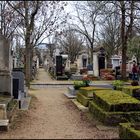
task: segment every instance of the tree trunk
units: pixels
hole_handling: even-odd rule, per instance
[[[122,43],[121,41],[122,45],[122,70],[121,68],[122,79],[124,79],[125,81],[126,77],[126,56],[127,44],[125,36],[125,6],[124,1],[121,1],[121,10],[122,14],[121,29],[121,39]]]
[[[30,60],[31,56],[30,55],[30,50],[29,46],[31,44],[29,44],[27,45],[26,46],[26,64],[25,71],[26,75],[25,73],[26,82],[26,86],[29,87],[30,87],[30,74],[31,76],[30,69],[30,65],[31,67]],[[27,48],[27,46],[28,46],[28,47]]]
[[[31,54],[30,43],[30,33],[27,29],[26,39],[25,37],[25,41],[26,49],[25,47],[26,57],[26,64],[25,71],[26,85],[28,87],[30,87],[30,83],[31,73],[30,68],[31,70],[31,62],[30,64],[31,60],[30,62],[31,58]]]
[[[126,39],[123,45],[122,52],[122,79],[125,80],[126,80],[126,67],[127,57],[126,52],[127,54],[127,44]]]
[[[130,7],[131,13],[129,17],[130,19],[130,23],[128,27],[127,31],[125,31],[125,21],[126,23],[125,18],[125,16],[126,10],[124,1],[121,1],[121,5],[122,19],[121,33],[122,41],[122,77],[125,81],[126,77],[126,70],[127,54],[127,42],[128,38],[131,39],[132,37],[132,30],[134,19],[134,1],[131,1],[131,3]]]
[[[32,69],[33,61],[33,50],[31,48],[30,61],[30,72],[31,76],[30,77],[30,82],[33,78],[33,74],[32,71],[33,67]]]
[[[90,59],[90,64],[93,65],[93,45],[91,45],[90,52],[90,56],[91,54]]]

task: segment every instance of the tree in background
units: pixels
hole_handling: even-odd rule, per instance
[[[126,70],[127,54],[128,45],[127,43],[128,39],[131,39],[132,37],[132,29],[134,21],[134,6],[135,2],[133,1],[125,2],[127,1],[120,1],[119,4],[120,4],[121,20],[121,41],[122,57],[122,69],[121,74],[122,72],[122,78],[125,79],[126,79]],[[126,21],[130,20],[129,21],[129,22]]]
[[[13,39],[18,37],[16,35],[16,33],[15,32],[17,28],[22,22],[22,21],[15,11],[8,5],[6,1],[0,1],[0,34],[4,36],[10,41],[11,47],[12,49],[13,45]]]
[[[99,27],[101,28],[99,32],[100,34],[100,38],[98,38],[99,40],[99,46],[101,46],[105,48],[106,55],[107,61],[108,63],[110,59],[110,57],[114,54],[118,54],[119,49],[121,44],[120,39],[120,19],[116,9],[116,7],[110,6],[107,5],[104,12],[105,15],[104,20],[104,24],[103,24]]]
[[[69,29],[62,33],[64,34],[60,37],[62,38],[60,40],[59,38],[60,44],[62,46],[62,50],[67,54],[68,54],[69,60],[72,62],[70,63],[74,63],[74,62],[79,54],[79,53],[84,47],[83,45],[84,39],[79,37],[81,36],[77,34],[76,33],[76,32],[72,30],[71,30],[70,26]]]
[[[20,24],[19,28],[16,30],[18,34],[20,34],[23,39],[25,43],[25,51],[26,57],[25,70],[26,84],[29,88],[31,77],[31,72],[32,60],[32,56],[33,48],[39,43],[40,43],[43,36],[44,35],[46,35],[45,38],[47,37],[47,33],[49,35],[58,29],[59,24],[63,24],[61,20],[60,21],[60,16],[63,11],[65,4],[64,2],[50,1],[7,1],[8,5],[16,12],[22,21],[22,24]],[[63,21],[64,23],[66,22],[64,21]]]
[[[133,57],[131,56],[135,56],[138,63],[139,61],[140,63],[140,36],[137,36],[133,37],[130,41],[129,39],[128,46],[128,53],[131,58]]]
[[[75,9],[77,13],[77,16],[76,17],[78,20],[77,24],[72,23],[73,30],[74,30],[79,33],[83,35],[86,39],[88,42],[90,49],[90,63],[93,64],[93,53],[95,41],[95,33],[97,29],[96,27],[98,22],[100,21],[100,17],[102,16],[102,10],[104,7],[106,3],[107,2],[101,1],[85,1],[81,3],[77,2],[75,5]]]

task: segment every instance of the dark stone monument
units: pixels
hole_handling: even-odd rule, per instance
[[[24,88],[25,86],[24,81],[25,77],[24,79],[24,73],[20,71],[14,71],[12,72],[13,78],[13,95],[15,99],[18,99],[19,97],[19,93],[21,93],[25,94],[25,89]]]
[[[116,66],[115,69],[115,78],[116,80],[120,80],[121,78],[120,66]]]
[[[62,56],[56,56],[56,76],[62,76],[63,75],[63,71],[62,60]]]
[[[25,107],[22,106],[28,106],[28,104],[26,104],[27,100],[31,97],[27,97],[28,95],[27,96],[28,91],[27,87],[25,85],[25,80],[24,80],[25,78],[24,73],[20,70],[18,71],[17,69],[13,69],[12,75],[13,77],[13,95],[15,100],[16,98],[19,102],[19,107],[20,109]]]
[[[99,77],[100,75],[100,71],[101,69],[105,69],[105,52],[104,48],[101,47],[100,50],[98,57],[98,61],[99,69]]]

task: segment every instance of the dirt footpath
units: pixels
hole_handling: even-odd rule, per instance
[[[85,114],[78,110],[72,102],[64,96],[64,93],[68,90],[64,87],[65,88],[51,88],[47,87],[49,88],[39,89],[35,89],[30,91],[30,94],[34,96],[32,99],[31,105],[29,110],[27,111],[20,111],[15,118],[15,120],[12,124],[10,128],[9,132],[1,132],[0,135],[0,139],[109,139],[118,138],[118,130],[113,128],[109,130],[100,130],[96,127],[97,123],[97,122],[89,117]]]

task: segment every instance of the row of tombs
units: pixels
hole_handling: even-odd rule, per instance
[[[96,87],[81,87],[76,94],[76,100],[81,104],[87,108],[92,116],[96,118],[105,125],[112,126],[119,126],[119,134],[120,138],[124,139],[129,138],[140,138],[140,86],[125,86],[120,90],[113,90],[112,88]]]
[[[12,62],[11,61],[11,47],[8,41],[4,36],[0,35],[0,130],[8,129],[10,121],[12,121],[13,117],[16,112],[17,109],[21,109],[24,106],[26,106],[25,102],[28,97],[28,93],[27,88],[25,85],[24,77],[24,73],[19,69],[12,69],[11,66]]]

